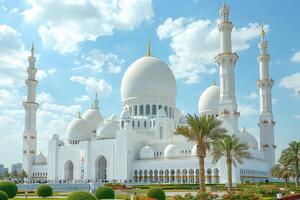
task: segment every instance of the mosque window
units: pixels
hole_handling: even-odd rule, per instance
[[[139,110],[139,115],[143,115],[144,113],[144,106],[142,105],[140,105]]]
[[[164,109],[167,116],[168,118],[168,107],[166,106],[165,105]]]
[[[171,119],[171,107],[169,107],[169,116]]]
[[[147,122],[145,120],[144,122],[144,126],[146,129],[147,125]]]
[[[159,138],[162,139],[163,137],[163,127],[161,126],[159,130]]]
[[[132,107],[129,107],[129,110],[131,116],[132,114]]]
[[[121,122],[121,127],[124,128],[124,121]]]
[[[134,106],[134,114],[136,117],[137,113],[137,106]]]
[[[150,127],[152,127],[152,122],[150,120]]]
[[[152,115],[156,115],[156,111],[157,113],[156,109],[156,105],[152,105]]]
[[[140,126],[140,121],[138,121],[138,129]]]
[[[150,115],[150,105],[148,103],[146,106],[146,115]]]
[[[153,120],[153,127],[155,127],[155,120]]]
[[[132,128],[136,127],[135,126],[135,121],[132,121]]]
[[[159,105],[158,109],[162,109],[162,105]]]

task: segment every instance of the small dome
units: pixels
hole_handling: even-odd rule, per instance
[[[192,149],[192,156],[197,156],[197,144],[195,144]]]
[[[58,142],[59,138],[58,134],[55,133],[54,135],[53,133],[52,140],[57,140]]]
[[[82,141],[91,140],[91,130],[88,123],[79,116],[76,118],[68,125],[67,130],[68,140],[71,141],[75,140],[78,141]]]
[[[244,129],[239,133],[241,134],[237,134],[237,136],[239,139],[241,143],[245,143],[248,144],[251,149],[258,149],[258,144],[256,139],[253,135],[249,133]]]
[[[99,111],[100,110],[95,108],[91,108],[87,110],[82,116],[83,119],[86,120],[89,125],[91,130],[95,130],[99,124],[103,121],[103,118]]]
[[[199,99],[198,106],[198,110],[201,115],[205,114],[208,115],[217,115],[219,112],[219,107],[220,91],[220,87],[216,85],[213,84],[204,91],[201,95]]]
[[[119,126],[116,124],[111,120],[104,120],[97,128],[97,136],[100,138],[114,138],[116,135],[116,131],[119,130]]]
[[[175,102],[176,94],[176,81],[174,75],[169,66],[155,57],[150,56],[146,56],[138,59],[129,66],[124,75],[122,79],[121,88],[121,94],[123,102],[128,99],[132,98],[147,97],[160,97],[169,99]]]
[[[179,123],[182,124],[187,124],[187,120],[186,116],[182,116],[181,118],[180,116]]]
[[[179,151],[176,145],[174,144],[169,144],[169,146],[168,144],[164,150],[164,156],[167,158],[175,157],[177,156]]]
[[[130,119],[131,115],[130,117],[130,113],[129,110],[123,110],[121,114],[121,118],[122,120],[126,119]]]
[[[141,148],[140,153],[140,159],[153,159],[154,157],[154,149],[153,151],[152,147],[149,146],[145,146]]]
[[[35,157],[35,164],[47,164],[47,160],[45,156],[41,153]]]
[[[158,110],[157,113],[157,117],[159,118],[163,118],[167,117],[165,110],[163,110],[162,108]]]

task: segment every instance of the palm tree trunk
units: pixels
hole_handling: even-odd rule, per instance
[[[200,179],[199,190],[201,192],[205,192],[205,171],[204,166],[205,166],[204,162],[205,156],[205,146],[201,144],[198,143],[197,146],[197,151],[199,162],[199,181]]]
[[[296,174],[295,172],[296,178],[295,176],[296,180],[295,178],[295,184],[296,188],[297,188],[299,184],[298,180],[299,182],[299,161],[296,157],[296,164],[295,162],[296,167],[295,165]]]
[[[227,177],[228,181],[227,179],[228,185],[228,191],[231,191],[232,189],[232,163],[230,159],[227,159]]]
[[[205,177],[204,162],[204,157],[200,157],[199,161],[200,171],[199,175],[200,177],[199,176],[200,180],[200,192],[205,192]]]
[[[285,185],[287,189],[288,187],[288,177],[286,177],[285,180]]]

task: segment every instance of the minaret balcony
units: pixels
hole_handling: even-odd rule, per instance
[[[256,84],[258,87],[263,86],[273,86],[273,82],[274,83],[273,79],[264,79],[256,81]]]
[[[238,117],[240,116],[240,112],[236,111],[234,111],[234,115]]]
[[[224,109],[221,113],[222,116],[226,116],[230,115],[230,111],[229,111],[225,109],[225,111]]]
[[[236,53],[235,51],[234,53],[228,52],[222,52],[224,53],[219,53],[215,58],[215,62],[219,65],[225,62],[225,58],[226,60],[229,59],[230,59],[230,60],[233,64],[234,66],[239,57]]]
[[[269,148],[269,144],[265,143],[262,147],[264,148],[262,149],[268,149]]]

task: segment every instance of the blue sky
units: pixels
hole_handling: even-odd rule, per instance
[[[65,130],[68,123],[80,109],[83,113],[90,105],[96,90],[100,93],[100,109],[104,116],[119,114],[121,109],[120,92],[120,83],[125,70],[132,62],[146,53],[146,44],[149,39],[152,45],[152,54],[169,64],[177,79],[177,106],[186,113],[197,113],[199,95],[215,80],[218,82],[217,66],[212,61],[218,50],[218,33],[216,29],[219,8],[224,1],[192,0],[188,1],[174,0],[134,0],[128,1],[58,0],[46,1],[48,0],[6,1],[1,0],[0,5],[0,149],[0,162],[8,165],[21,160],[22,144],[22,134],[24,123],[24,113],[22,105],[26,92],[24,81],[26,77],[27,57],[33,40],[36,48],[39,85],[37,91],[40,108],[38,114],[38,150],[47,153],[47,140],[56,131],[62,138],[66,138]],[[300,140],[300,97],[295,94],[300,88],[300,47],[299,2],[295,1],[226,1],[231,7],[230,18],[235,27],[233,31],[233,47],[240,57],[236,67],[236,93],[241,115],[239,123],[240,128],[244,127],[258,137],[257,123],[259,110],[258,92],[255,83],[260,75],[257,61],[260,23],[265,24],[271,57],[270,66],[270,75],[275,81],[273,89],[273,109],[276,122],[275,133],[278,155],[290,140]]]

